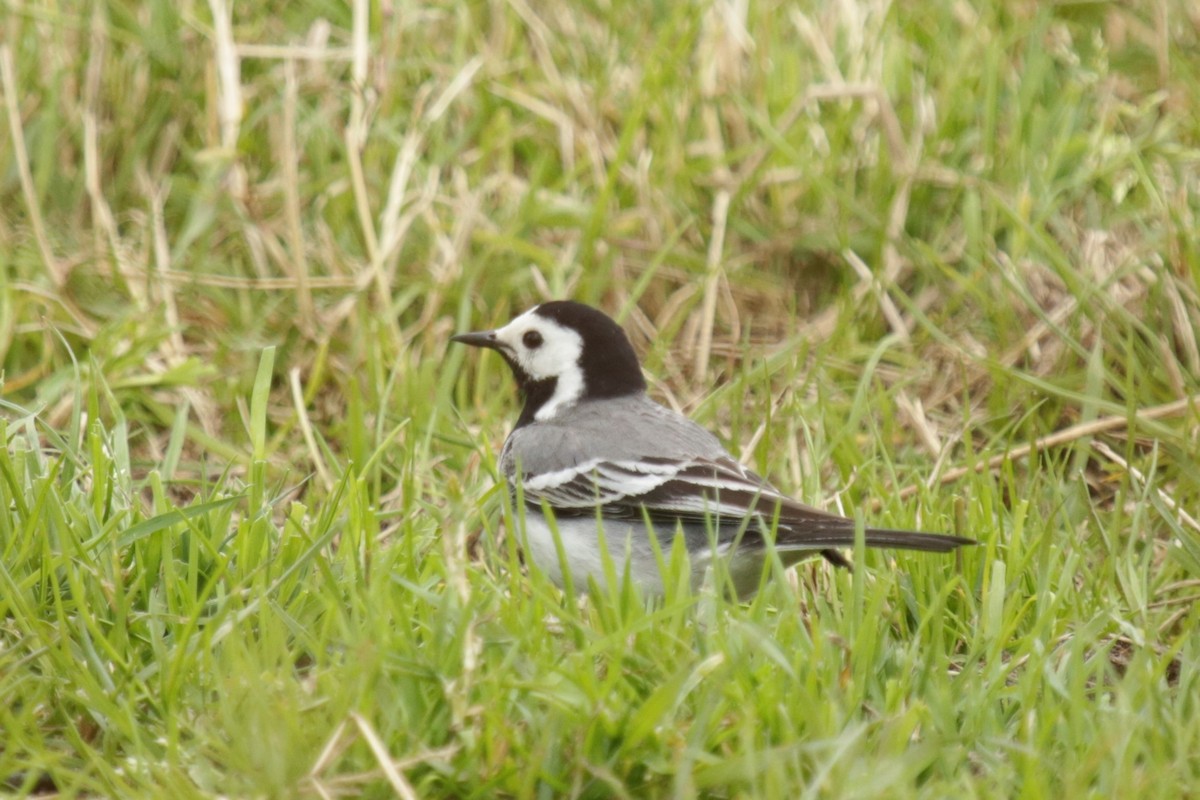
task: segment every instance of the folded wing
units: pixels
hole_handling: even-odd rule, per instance
[[[854,546],[856,528],[852,520],[808,506],[782,494],[757,475],[730,458],[694,458],[685,460],[645,457],[634,461],[596,459],[552,472],[526,476],[522,485],[525,501],[534,506],[548,505],[560,516],[594,515],[598,507],[604,518],[648,518],[657,525],[672,527],[679,523],[700,523],[713,526],[721,543],[737,534],[745,545],[761,539],[762,530],[779,517],[775,543],[780,550],[818,550],[836,564],[845,565],[845,559],[832,548]],[[865,543],[869,546],[946,552],[973,541],[965,538],[919,532],[866,528]]]

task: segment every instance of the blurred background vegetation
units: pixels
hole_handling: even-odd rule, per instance
[[[1200,391],[1200,9],[1192,2],[629,2],[541,3],[525,0],[460,3],[0,0],[0,357],[7,444],[5,549],[11,598],[32,590],[46,570],[37,492],[56,485],[67,518],[133,547],[186,525],[171,513],[200,503],[217,562],[239,520],[219,498],[249,495],[271,525],[342,513],[435,567],[431,586],[456,579],[452,561],[476,540],[492,452],[512,419],[511,389],[501,364],[446,348],[452,332],[497,324],[544,298],[574,297],[618,315],[646,360],[655,396],[711,425],[749,463],[816,502],[842,503],[896,524],[960,530],[988,541],[987,557],[963,581],[972,596],[997,558],[1024,593],[1079,590],[1082,604],[1022,629],[1020,603],[1004,612],[1030,640],[1005,653],[1042,653],[1077,627],[1109,645],[1112,666],[1143,645],[1163,686],[1195,672],[1196,587],[1200,574],[1197,396]],[[73,662],[69,655],[23,690],[0,760],[27,790],[51,761],[89,792],[163,785],[164,778],[121,778],[83,751],[156,753],[132,734],[78,721],[90,703],[62,714],[75,738],[46,723],[50,682]],[[1019,721],[1034,708],[1020,704],[982,738],[1031,726],[1040,742],[1059,737],[1077,771],[1031,777],[1017,761],[977,754],[1013,793],[1143,791],[1200,739],[1195,724],[1166,725],[1179,748],[1127,763],[1088,739],[1087,721],[1063,730]],[[587,773],[591,740],[560,753],[577,793],[701,790],[652,777],[678,769],[669,735]],[[473,763],[499,793],[555,785],[460,737],[452,767],[425,773],[425,789],[467,795]],[[11,600],[2,632],[11,692],[41,650],[32,631],[54,619],[52,591],[23,606]],[[733,795],[789,786],[813,766],[756,772],[718,731],[731,767],[700,787]],[[178,787],[288,795],[296,766],[230,788],[193,765]],[[117,561],[152,594],[159,567],[118,548]],[[963,759],[895,785],[950,789]],[[452,743],[464,720],[456,705],[452,723],[431,725],[427,746]],[[1029,552],[1005,538],[1029,519],[1041,526]],[[373,719],[389,743],[408,741],[394,720]],[[329,713],[342,721],[362,700],[344,697]],[[132,704],[133,730],[177,723],[148,721]],[[237,752],[221,752],[215,769],[237,770]],[[876,739],[866,737],[862,758],[883,758]],[[64,762],[45,754],[78,738]],[[517,630],[536,617],[499,616]],[[968,635],[947,651],[973,651]]]

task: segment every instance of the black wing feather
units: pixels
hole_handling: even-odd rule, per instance
[[[682,461],[663,458],[649,458],[636,461],[596,460],[548,475],[525,475],[523,490],[526,503],[535,508],[546,502],[558,516],[594,516],[598,506],[604,518],[648,518],[652,522],[669,528],[681,523],[713,524],[723,531],[739,531],[743,545],[762,539],[761,529],[779,515],[775,544],[782,549],[818,550],[836,565],[849,566],[835,548],[855,545],[855,521],[803,504],[785,496],[760,477],[730,458],[698,458]],[[865,528],[864,535],[866,545],[944,553],[975,541],[961,537],[901,530]]]

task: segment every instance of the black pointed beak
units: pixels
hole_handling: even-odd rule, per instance
[[[500,349],[501,345],[496,336],[496,331],[481,331],[458,334],[451,337],[450,341],[466,344],[471,346],[495,349]]]

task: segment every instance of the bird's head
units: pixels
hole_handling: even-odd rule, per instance
[[[455,335],[451,341],[493,349],[502,355],[512,370],[526,404],[517,427],[533,421],[545,421],[581,401],[645,392],[646,387],[635,352],[621,327],[601,311],[575,301],[553,301],[536,306],[498,329]]]

